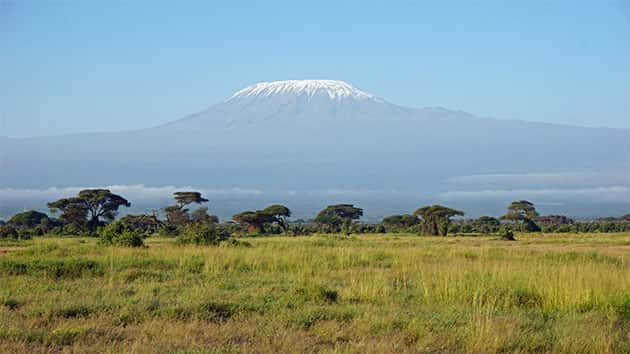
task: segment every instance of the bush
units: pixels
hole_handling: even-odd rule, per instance
[[[0,226],[0,239],[18,239],[18,233],[16,229],[14,227],[6,225],[2,225],[4,226]]]
[[[65,232],[64,231],[63,227],[59,226],[54,226],[56,227],[52,227],[49,232],[52,235],[61,235]]]
[[[503,240],[510,241],[514,241],[516,240],[512,231],[508,230],[504,230],[501,234],[501,239]]]
[[[71,223],[72,224],[67,224],[63,226],[63,233],[67,235],[75,235],[77,236],[82,234],[83,232],[83,228],[77,224]]]
[[[21,229],[17,229],[18,237],[19,239],[26,240],[31,239],[34,234],[35,234],[34,230],[30,229],[19,228]]]
[[[195,224],[187,224],[180,229],[177,241],[178,244],[212,245],[216,245],[230,238],[230,233],[223,227],[219,225],[203,224],[193,223]]]
[[[99,243],[106,245],[110,245],[128,247],[140,247],[144,245],[142,234],[136,230],[132,229],[124,223],[120,221],[115,221],[106,226],[99,229],[98,233],[100,238]]]

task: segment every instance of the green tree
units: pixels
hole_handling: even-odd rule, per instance
[[[493,233],[498,231],[500,226],[500,221],[494,217],[486,216],[481,216],[473,221],[473,225],[476,230],[485,234]]]
[[[184,209],[188,205],[194,203],[200,204],[210,201],[202,196],[200,192],[192,191],[182,191],[174,193],[174,198],[176,202],[180,209]]]
[[[205,207],[200,207],[194,210],[191,214],[191,218],[193,222],[203,224],[215,224],[219,223],[219,219],[217,216],[209,214],[208,211],[208,207],[203,206]]]
[[[507,208],[507,213],[500,218],[514,223],[520,224],[525,231],[534,232],[539,232],[540,228],[534,221],[539,215],[535,208],[534,204],[526,200],[522,200],[518,201],[513,201]]]
[[[77,197],[70,198],[64,198],[47,204],[52,213],[59,213],[61,214],[59,218],[65,226],[72,225],[73,230],[79,231],[84,230],[87,223],[86,220],[88,214],[88,210],[85,204]]]
[[[191,191],[180,191],[174,193],[175,204],[164,208],[164,212],[168,223],[174,226],[180,226],[188,223],[191,219],[187,206],[194,203],[199,204],[208,202],[208,199],[202,197],[201,192]]]
[[[421,225],[421,233],[425,235],[446,236],[448,233],[448,228],[451,221],[450,218],[454,216],[463,216],[465,212],[439,205],[432,205],[419,208],[413,214],[422,218]]]
[[[79,192],[78,197],[64,198],[47,204],[53,213],[60,211],[62,214],[61,219],[79,225],[84,225],[87,217],[87,226],[89,230],[94,231],[101,223],[101,219],[108,221],[114,220],[118,210],[122,206],[129,207],[130,203],[126,199],[119,195],[113,193],[109,190],[105,189],[87,189]]]
[[[12,218],[8,220],[8,224],[16,227],[20,227],[33,228],[43,223],[47,223],[49,219],[48,215],[34,210],[31,210],[15,214]]]
[[[245,211],[240,213],[233,216],[232,219],[238,223],[247,227],[247,233],[263,233],[263,226],[265,222],[265,216],[258,213],[254,211]]]
[[[283,205],[272,205],[262,210],[252,211],[245,211],[235,215],[231,218],[238,223],[247,226],[248,233],[265,233],[265,225],[271,225],[276,224],[281,227],[284,232],[287,233],[288,224],[286,218],[290,217],[291,214],[290,209]]]
[[[127,228],[138,232],[144,236],[149,236],[159,231],[163,226],[162,222],[158,219],[156,215],[150,215],[143,214],[139,215],[126,215],[118,220],[119,222]]]
[[[265,222],[268,223],[275,224],[279,225],[282,229],[285,234],[288,227],[287,218],[291,216],[291,212],[289,208],[283,205],[276,204],[269,206],[261,211],[257,212],[263,214],[266,218]]]
[[[337,204],[335,205],[330,205],[318,213],[314,221],[319,224],[331,226],[338,232],[341,227],[346,234],[351,234],[351,224],[353,220],[358,220],[363,214],[363,209],[356,207],[352,204]]]

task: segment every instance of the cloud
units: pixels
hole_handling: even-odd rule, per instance
[[[196,190],[208,196],[235,196],[260,195],[262,192],[256,189],[243,189],[238,187],[223,189],[201,189],[188,186],[147,186],[140,184],[135,185],[116,185],[92,187],[80,187],[76,186],[70,187],[52,187],[40,189],[4,188],[0,189],[0,200],[44,199],[51,200],[58,198],[62,198],[76,195],[81,190],[91,188],[102,188],[111,190],[114,193],[119,194],[130,200],[145,200],[170,199],[175,191]]]
[[[447,180],[448,190],[453,192],[458,190],[465,191],[510,190],[545,190],[568,189],[578,190],[619,186],[630,187],[630,171],[609,171],[601,172],[580,171],[576,172],[549,172],[517,174],[487,174],[463,176],[452,177]]]
[[[624,186],[604,186],[606,187],[584,188],[572,188],[562,189],[558,188],[546,189],[509,189],[487,190],[464,190],[450,191],[440,194],[440,197],[445,200],[504,200],[527,199],[533,200],[544,203],[558,203],[575,200],[597,202],[630,203],[630,187]]]
[[[83,189],[96,188],[110,189],[113,193],[119,194],[132,201],[151,201],[167,199],[171,199],[174,192],[179,191],[191,190],[200,191],[204,196],[221,198],[236,197],[271,196],[303,196],[307,197],[318,196],[379,196],[407,194],[413,193],[393,190],[353,189],[342,189],[334,188],[311,190],[264,190],[252,188],[243,188],[237,187],[217,189],[200,188],[191,186],[146,186],[141,184],[131,185],[87,186],[53,187],[38,189],[12,188],[0,188],[0,200],[4,201],[33,200],[51,200],[73,196]]]
[[[494,184],[505,185],[518,185],[522,184],[539,185],[561,185],[565,186],[570,185],[619,185],[630,184],[630,171],[621,172],[616,171],[612,172],[554,172],[536,173],[514,174],[486,174],[452,177],[446,181],[452,185],[464,185],[468,186]]]

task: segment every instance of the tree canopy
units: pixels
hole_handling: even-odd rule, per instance
[[[182,209],[188,205],[194,203],[200,204],[210,201],[207,199],[202,197],[200,192],[192,191],[181,191],[174,193],[174,198],[176,202],[180,209]]]
[[[200,207],[194,210],[191,214],[191,218],[193,222],[204,224],[215,224],[219,223],[219,219],[217,216],[209,214],[208,211],[208,207],[203,206],[205,207]]]
[[[535,220],[539,215],[535,208],[534,204],[526,200],[522,200],[518,201],[513,201],[507,208],[507,213],[501,217],[501,219],[519,223],[521,223],[526,231],[535,232],[540,231],[540,227],[535,223]]]
[[[47,204],[52,212],[62,212],[61,219],[69,223],[74,223],[78,225],[84,225],[87,217],[87,225],[90,230],[95,230],[100,224],[102,218],[106,221],[112,221],[115,217],[118,210],[121,206],[129,207],[130,203],[126,199],[119,195],[113,193],[107,189],[87,189],[79,192],[78,196],[69,198],[63,198]]]
[[[410,214],[403,214],[401,215],[393,215],[385,217],[382,221],[383,224],[387,226],[402,227],[408,227],[416,225],[419,223],[419,219],[415,216]]]
[[[232,219],[238,223],[242,224],[247,226],[247,231],[251,233],[258,233],[262,232],[264,221],[260,214],[254,211],[245,211],[240,213],[233,216]]]
[[[164,208],[164,212],[168,223],[173,226],[181,226],[187,223],[192,219],[186,206],[194,203],[199,204],[208,202],[208,199],[202,197],[201,192],[191,191],[179,191],[174,193],[175,204]],[[200,217],[201,210],[196,216]],[[205,210],[207,213],[207,208]]]
[[[47,214],[39,212],[35,210],[31,210],[15,214],[12,218],[8,220],[8,224],[18,227],[23,227],[32,228],[38,225],[42,224],[42,222],[46,222],[50,219]]]
[[[439,205],[432,205],[419,208],[413,214],[422,218],[421,225],[421,233],[425,235],[433,235],[446,236],[448,233],[448,227],[450,223],[450,218],[454,216],[463,216],[465,212]]]
[[[317,223],[328,226],[334,229],[334,231],[339,231],[339,227],[345,229],[345,233],[349,235],[351,232],[351,225],[353,220],[356,220],[363,216],[363,209],[356,207],[352,204],[337,204],[333,205],[330,205],[318,213],[318,214],[314,220]]]
[[[291,211],[285,205],[272,205],[262,210],[252,211],[245,211],[233,216],[233,220],[239,223],[247,226],[248,232],[253,233],[259,233],[264,232],[265,225],[276,224],[281,227],[285,233],[287,229],[287,223],[286,218],[291,216]]]
[[[315,219],[315,222],[323,224],[333,225],[338,226],[345,222],[349,222],[353,220],[359,219],[363,214],[363,209],[355,207],[353,204],[338,204],[334,205],[330,205],[318,213]]]
[[[500,225],[500,221],[496,218],[489,216],[481,216],[473,221],[473,225],[480,231],[486,234],[492,233],[498,231]]]

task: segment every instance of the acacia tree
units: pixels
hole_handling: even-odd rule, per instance
[[[264,220],[260,214],[254,211],[245,211],[240,213],[233,216],[232,219],[238,223],[244,225],[246,225],[248,233],[262,233],[263,229]]]
[[[60,218],[67,223],[73,223],[82,226],[86,224],[89,230],[94,231],[101,223],[101,219],[108,221],[114,220],[118,210],[122,206],[128,207],[131,205],[126,199],[119,195],[113,193],[107,189],[87,189],[79,192],[78,196],[69,198],[63,198],[47,204],[52,213],[61,212]]]
[[[53,213],[60,213],[59,219],[66,225],[72,224],[81,229],[85,227],[86,223],[87,213],[88,213],[87,208],[76,196],[71,198],[64,198],[47,204],[52,214]]]
[[[363,209],[356,207],[352,204],[337,204],[327,206],[326,208],[319,212],[314,221],[317,223],[333,227],[337,232],[341,226],[344,230],[348,236],[351,232],[350,226],[353,220],[356,220],[363,216]]]
[[[233,216],[233,220],[239,223],[247,226],[247,231],[250,233],[261,233],[265,231],[265,225],[272,224],[276,224],[280,226],[286,234],[287,228],[287,223],[286,218],[290,217],[291,213],[288,207],[281,205],[272,205],[262,210],[252,211],[245,211]]]
[[[522,200],[518,201],[513,201],[507,208],[507,213],[500,218],[502,219],[521,224],[526,231],[535,232],[540,231],[540,227],[534,221],[539,215],[535,208],[534,204],[526,200]]]
[[[448,233],[448,228],[451,222],[450,218],[454,216],[463,216],[465,212],[439,205],[432,205],[419,208],[413,214],[422,218],[421,225],[421,232],[423,235],[446,236]]]
[[[194,203],[199,204],[208,202],[208,199],[202,197],[201,192],[191,191],[174,192],[174,197],[176,204],[165,207],[164,210],[166,217],[168,223],[174,225],[182,225],[191,220],[188,211],[187,206]]]
[[[188,205],[194,203],[200,204],[210,201],[207,199],[202,197],[200,192],[192,191],[184,191],[180,192],[174,192],[174,198],[179,208],[180,209],[184,209]]]
[[[259,212],[263,214],[267,217],[266,222],[279,225],[282,229],[286,234],[288,226],[287,222],[287,218],[291,216],[291,212],[289,208],[283,205],[276,204],[270,206]]]

